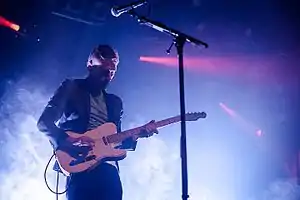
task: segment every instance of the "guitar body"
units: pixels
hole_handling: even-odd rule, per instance
[[[106,123],[94,129],[89,131],[83,134],[79,134],[71,132],[66,133],[72,138],[80,138],[83,136],[87,137],[93,141],[94,141],[94,145],[91,150],[87,149],[83,150],[85,145],[79,142],[78,141],[79,145],[74,143],[76,149],[72,150],[77,152],[76,156],[71,156],[72,152],[68,152],[61,150],[56,150],[56,158],[60,167],[64,174],[68,176],[72,173],[77,173],[92,169],[104,161],[116,161],[124,159],[127,155],[127,151],[125,150],[115,148],[120,145],[121,142],[128,138],[132,137],[136,138],[149,137],[148,133],[144,134],[146,125],[128,130],[121,133],[117,134],[117,129],[114,123]],[[181,121],[181,116],[176,116],[167,119],[161,120],[157,122],[153,122],[156,128],[161,127]],[[205,118],[207,114],[203,112],[201,113],[190,113],[186,114],[186,121],[195,121],[201,118]],[[77,149],[76,144],[81,152],[78,153]]]
[[[118,149],[114,148],[120,144],[108,143],[106,140],[107,136],[111,135],[116,134],[117,130],[115,124],[111,123],[106,123],[96,128],[83,134],[79,134],[71,132],[67,132],[68,135],[73,138],[79,138],[83,136],[91,138],[95,142],[92,150],[87,153],[87,155],[83,155],[76,158],[70,156],[67,152],[60,150],[56,150],[56,158],[60,167],[64,174],[68,176],[69,174],[74,173],[82,172],[95,167],[101,163],[108,160],[111,161],[116,161],[121,160],[125,158],[127,154],[126,150]]]

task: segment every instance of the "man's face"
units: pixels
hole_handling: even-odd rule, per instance
[[[104,87],[106,87],[109,82],[113,79],[117,70],[117,66],[119,62],[119,58],[117,54],[113,50],[107,49],[109,50],[96,51],[93,55],[89,60],[88,62],[88,66],[89,72],[95,82],[96,83]]]
[[[111,81],[114,77],[117,70],[118,60],[117,58],[94,58],[96,59],[92,59],[92,64],[93,65],[89,66],[90,73],[92,73],[92,75],[99,78],[99,79]]]

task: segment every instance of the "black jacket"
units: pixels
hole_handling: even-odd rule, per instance
[[[66,131],[71,131],[82,134],[87,131],[89,121],[90,107],[90,95],[91,91],[88,85],[87,79],[66,79],[55,92],[45,108],[38,121],[37,125],[39,130],[47,135],[54,149],[56,149],[67,137]],[[123,110],[122,100],[115,95],[106,93],[106,91],[103,91],[107,107],[108,118],[108,122],[113,122],[117,127],[118,132],[121,132],[121,121]],[[130,139],[123,142],[122,148],[130,150],[135,150],[137,142]]]

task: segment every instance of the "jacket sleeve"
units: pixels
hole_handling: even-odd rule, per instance
[[[69,87],[71,81],[68,78],[67,80],[63,81],[52,97],[50,99],[48,103],[44,109],[39,119],[38,118],[37,126],[39,130],[40,131],[44,133],[49,139],[55,150],[57,149],[57,148],[68,136],[65,132],[65,131],[61,129],[56,126],[56,122],[60,119],[63,113],[68,99]]]
[[[132,139],[133,138],[129,138],[125,140],[122,143],[120,148],[123,149],[130,150],[128,151],[133,151],[135,150],[137,145],[137,141]],[[119,134],[122,130],[121,125],[122,127],[122,123],[121,120],[122,122],[123,112],[123,104],[121,100],[120,101],[120,106],[121,104],[120,109],[121,107],[120,112],[120,117],[117,124],[117,130]]]

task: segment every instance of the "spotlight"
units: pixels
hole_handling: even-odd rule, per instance
[[[11,22],[3,17],[1,15],[0,18],[0,25],[10,28],[13,30],[18,32],[20,30],[20,26],[12,22]]]

